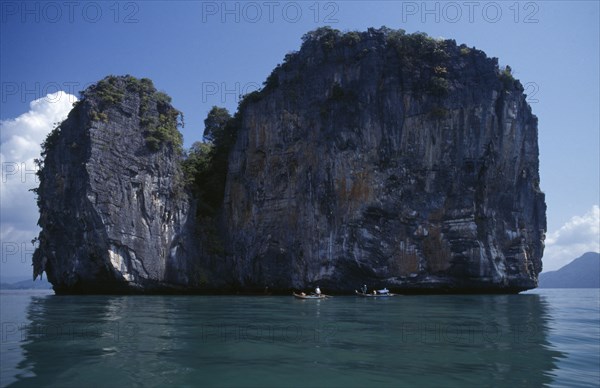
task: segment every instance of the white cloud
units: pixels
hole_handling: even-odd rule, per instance
[[[556,270],[578,257],[587,252],[600,252],[600,206],[594,205],[591,210],[582,216],[574,216],[570,220],[557,230],[547,235],[546,242],[546,246],[543,260],[544,266],[544,271],[549,271]]]
[[[78,99],[74,96],[60,91],[31,102],[29,111],[13,119],[0,121],[0,164],[2,168],[2,173],[0,183],[0,234],[2,242],[2,272],[3,276],[19,274],[31,275],[30,260],[27,266],[23,265],[23,257],[31,257],[31,245],[29,241],[39,233],[37,222],[39,215],[34,194],[28,190],[38,186],[39,182],[35,173],[36,167],[33,159],[39,158],[41,149],[40,145],[50,131],[54,128],[55,124],[65,119],[72,108],[72,104]],[[13,252],[17,246],[19,251]]]

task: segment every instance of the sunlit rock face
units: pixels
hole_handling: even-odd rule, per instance
[[[180,152],[172,141],[153,142],[152,134],[159,125],[177,125],[172,122],[174,110],[164,94],[157,93],[149,80],[136,80],[131,77],[109,77],[86,91],[85,96],[70,113],[68,117],[47,140],[45,160],[40,172],[40,186],[38,190],[40,213],[40,245],[34,255],[34,277],[45,271],[56,292],[107,292],[152,291],[194,284],[192,254],[196,250],[194,236],[189,235],[193,228],[192,204],[184,189],[179,164]]]
[[[350,292],[364,283],[409,292],[513,292],[535,287],[542,264],[543,243],[546,226],[544,194],[539,189],[537,121],[526,101],[521,84],[510,76],[510,69],[499,70],[497,60],[449,40],[439,41],[420,35],[405,35],[394,30],[371,30],[367,32],[342,34],[327,29],[308,34],[300,51],[287,56],[284,64],[275,69],[262,92],[250,95],[241,110],[242,125],[230,159],[224,210],[233,276],[241,286],[267,286],[275,288],[301,288],[317,285],[332,291]]]

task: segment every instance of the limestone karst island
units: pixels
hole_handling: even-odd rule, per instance
[[[482,51],[446,40],[384,28],[344,33],[325,27],[305,34],[300,51],[288,54],[267,78],[262,89],[245,96],[234,114],[215,106],[206,118],[205,141],[184,152],[179,128],[183,117],[166,94],[156,90],[151,80],[111,75],[86,89],[65,120],[44,140],[37,191],[41,230],[33,260],[33,278],[45,273],[57,293],[284,293],[318,286],[329,293],[351,293],[363,283],[401,293],[513,293],[537,287],[546,229],[546,204],[539,182],[537,118],[532,113],[520,82]]]

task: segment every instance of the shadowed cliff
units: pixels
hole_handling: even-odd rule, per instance
[[[537,119],[526,102],[521,84],[512,77],[509,69],[498,69],[497,60],[449,40],[435,40],[423,34],[410,35],[387,29],[345,34],[324,27],[306,35],[300,52],[291,54],[272,72],[263,90],[248,97],[240,112],[241,124],[229,163],[224,215],[237,280],[243,285],[267,284],[278,288],[290,285],[299,288],[318,283],[329,290],[350,291],[364,283],[408,291],[511,291],[535,287],[542,267],[541,259],[546,225],[544,196],[539,187],[537,133]]]

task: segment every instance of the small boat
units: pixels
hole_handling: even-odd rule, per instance
[[[327,298],[327,296],[323,294],[319,295],[313,294],[309,295],[292,293],[295,298],[302,299],[323,299]]]
[[[396,294],[391,293],[386,289],[382,289],[384,290],[379,290],[373,293],[365,293],[355,290],[356,295],[363,297],[381,298],[392,297],[398,295]]]

